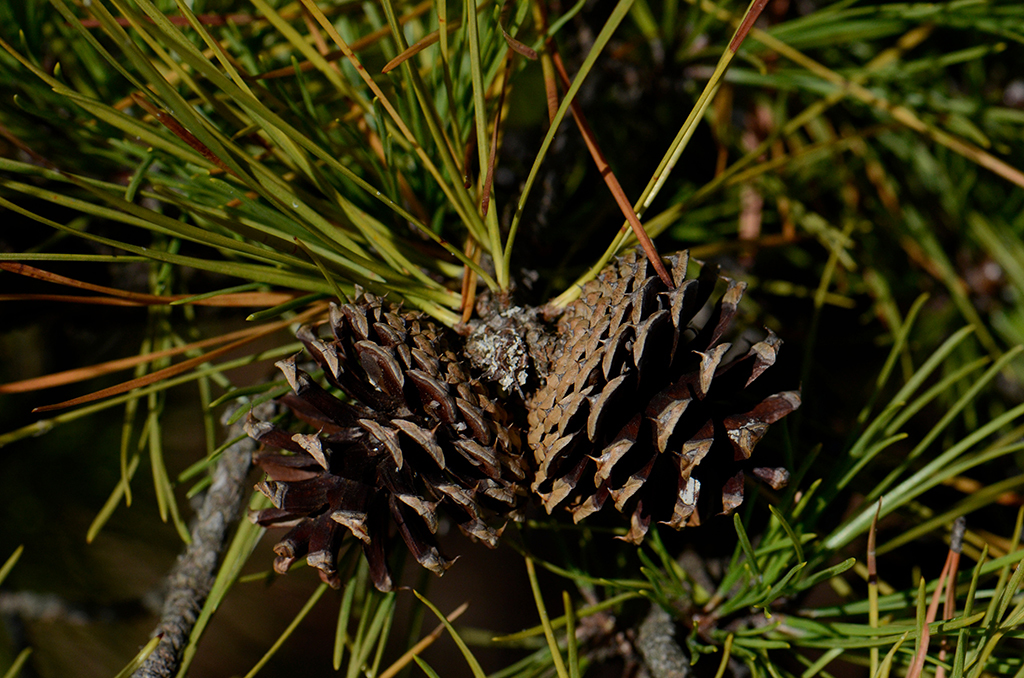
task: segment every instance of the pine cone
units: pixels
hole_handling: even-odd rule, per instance
[[[329,383],[349,397],[345,402],[321,386],[291,358],[277,363],[294,391],[282,399],[296,417],[308,423],[316,433],[292,433],[265,422],[249,422],[249,436],[282,452],[263,452],[254,459],[269,477],[256,486],[274,505],[251,516],[261,526],[294,526],[276,546],[275,570],[282,573],[303,556],[332,586],[341,583],[335,564],[346,533],[360,541],[376,588],[389,591],[393,585],[386,554],[390,518],[411,553],[421,565],[441,575],[453,562],[440,553],[435,540],[440,508],[468,535],[494,547],[501,531],[486,524],[490,517],[517,517],[525,475],[519,455],[520,441],[506,414],[481,382],[472,379],[448,345],[449,331],[417,313],[404,312],[378,298],[358,291],[355,302],[330,308],[330,337],[321,338],[314,326],[303,326],[297,334]]]
[[[563,341],[545,385],[530,399],[528,442],[537,462],[533,487],[549,513],[567,499],[575,522],[599,510],[610,499],[618,511],[631,514],[631,527],[624,540],[640,544],[652,519],[677,528],[698,523],[705,506],[727,514],[743,501],[743,468],[770,424],[796,409],[801,404],[797,391],[767,393],[754,382],[774,363],[781,341],[772,333],[733,360],[730,343],[720,341],[734,316],[745,285],[727,279],[728,288],[703,323],[699,321],[719,279],[717,267],[704,266],[698,279],[686,280],[687,252],[668,257],[676,289],[667,290],[644,256],[633,253],[621,258],[584,287],[580,298],[565,311],[558,328]],[[780,488],[788,477],[784,469],[752,469],[755,475]],[[701,486],[721,483],[720,502],[701,497]]]

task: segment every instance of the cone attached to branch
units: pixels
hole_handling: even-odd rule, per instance
[[[407,312],[359,290],[354,302],[331,307],[329,333],[307,324],[297,334],[329,384],[349,397],[339,398],[309,375],[293,358],[277,363],[294,391],[281,401],[312,428],[310,433],[292,433],[266,422],[249,421],[248,434],[268,447],[254,459],[268,477],[256,486],[274,505],[251,516],[259,525],[292,527],[276,546],[275,570],[283,573],[300,557],[319,570],[322,580],[336,586],[341,583],[336,568],[339,550],[348,536],[358,540],[367,559],[375,586],[388,591],[394,586],[387,560],[387,544],[396,531],[418,563],[440,575],[454,562],[441,553],[434,537],[443,513],[467,535],[494,547],[501,530],[493,522],[519,517],[525,474],[519,454],[520,441],[503,408],[493,399],[486,386],[471,377],[448,343],[449,331],[420,314]]]
[[[774,365],[781,341],[772,333],[744,351],[723,340],[746,285],[726,279],[727,289],[709,309],[708,305],[719,282],[718,268],[706,265],[696,279],[685,279],[689,257],[685,252],[667,257],[675,287],[671,290],[658,278],[648,260],[633,253],[619,259],[588,284],[558,322],[561,341],[547,382],[529,399],[529,443],[537,465],[533,488],[549,512],[565,503],[576,522],[610,504],[630,517],[629,542],[640,543],[654,519],[677,529],[699,522],[700,513],[729,513],[743,501],[744,469],[779,488],[788,477],[784,469],[755,468],[750,460],[755,446],[773,423],[800,406],[798,392],[765,392],[763,373]]]

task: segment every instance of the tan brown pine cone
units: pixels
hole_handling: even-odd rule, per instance
[[[800,405],[798,392],[761,393],[755,381],[774,364],[781,342],[770,330],[767,337],[740,352],[723,340],[746,285],[727,280],[727,289],[709,309],[708,304],[720,279],[716,267],[704,266],[698,278],[686,279],[688,255],[684,252],[666,258],[676,287],[670,290],[658,278],[647,260],[635,252],[619,259],[588,284],[558,322],[560,341],[549,377],[529,401],[529,445],[534,455],[535,475],[532,487],[549,512],[565,503],[577,522],[608,504],[631,516],[626,541],[639,544],[654,519],[677,529],[699,522],[698,502],[718,512],[730,512],[743,501],[743,467],[778,487],[786,483],[785,470],[755,468],[748,460],[769,426]]]

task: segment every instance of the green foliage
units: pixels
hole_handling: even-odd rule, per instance
[[[643,548],[611,547],[604,527],[566,526],[555,517],[528,522],[508,541],[522,552],[540,625],[505,637],[453,625],[425,595],[419,598],[453,638],[473,675],[485,675],[471,645],[519,646],[527,654],[494,676],[583,675],[612,641],[579,630],[607,622],[619,631],[636,626],[648,604],[662,606],[688,631],[684,648],[695,662],[743,661],[755,676],[822,675],[836,660],[868,666],[875,677],[911,670],[930,634],[926,672],[940,665],[952,676],[1020,673],[1020,523],[1008,542],[1004,502],[1024,484],[1020,468],[1024,326],[1024,174],[1012,164],[1024,155],[1024,114],[1012,95],[1024,37],[1024,8],[1018,3],[814,3],[774,10],[737,45],[743,7],[700,0],[626,0],[602,4],[344,2],[189,3],[179,0],[31,1],[0,4],[0,211],[35,230],[21,251],[0,253],[0,263],[100,275],[105,267],[146,266],[146,321],[131,381],[121,390],[0,434],[0,445],[27,445],[30,437],[123,405],[116,483],[85,536],[92,542],[122,502],[132,504],[140,468],[149,467],[156,515],[188,540],[181,490],[202,492],[223,449],[215,421],[219,407],[236,404],[235,417],[288,391],[286,383],[238,381],[229,370],[293,354],[300,345],[281,339],[226,360],[204,340],[196,309],[253,294],[241,317],[255,324],[246,342],[322,313],[326,301],[362,286],[455,325],[463,319],[459,280],[478,281],[496,296],[512,293],[524,268],[540,273],[536,302],[564,307],[612,256],[637,242],[565,120],[578,102],[591,124],[584,140],[600,145],[636,214],[664,251],[688,245],[697,257],[721,259],[750,285],[748,320],[771,324],[801,357],[804,410],[765,444],[790,463],[791,483],[781,495],[763,491],[717,537],[734,546],[727,555],[700,554],[705,572],[690,568],[691,538],[652,532]],[[332,668],[354,676],[393,675],[414,663],[433,676],[417,645],[395,664],[386,651],[400,597],[371,590],[362,565],[336,598],[320,586],[247,675],[257,675],[317,605],[338,604]],[[184,676],[227,595],[268,575],[241,575],[264,530],[243,521],[235,534],[185,653]],[[947,539],[953,520],[968,517],[963,555],[976,563],[955,576],[956,613],[930,621],[926,598],[940,586],[936,564],[901,547]],[[169,393],[192,383],[205,452],[168,469],[164,443]],[[564,57],[572,81],[545,113],[540,84],[556,88],[552,46]],[[141,295],[72,279],[61,284],[100,295],[101,303],[143,303]],[[562,585],[562,615],[552,618],[535,567],[554,574]],[[877,515],[879,546],[863,557]],[[29,657],[25,650],[4,675],[15,676]],[[839,603],[807,603],[829,589]],[[149,645],[122,673],[127,676],[153,647]],[[502,183],[494,166],[518,173]]]

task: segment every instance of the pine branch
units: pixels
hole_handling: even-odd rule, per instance
[[[236,524],[245,496],[246,479],[251,467],[251,457],[256,442],[246,437],[226,449],[214,472],[213,481],[198,511],[191,533],[192,542],[180,557],[167,577],[167,593],[160,622],[153,634],[161,636],[161,643],[131,678],[169,678],[177,673],[183,652],[195,623],[214,582],[221,557],[229,536]],[[228,427],[227,434],[230,439],[243,433],[241,423]]]
[[[689,659],[675,639],[676,630],[672,618],[659,604],[653,603],[650,611],[640,626],[635,644],[642,655],[646,666],[653,678],[687,678],[691,675]]]

